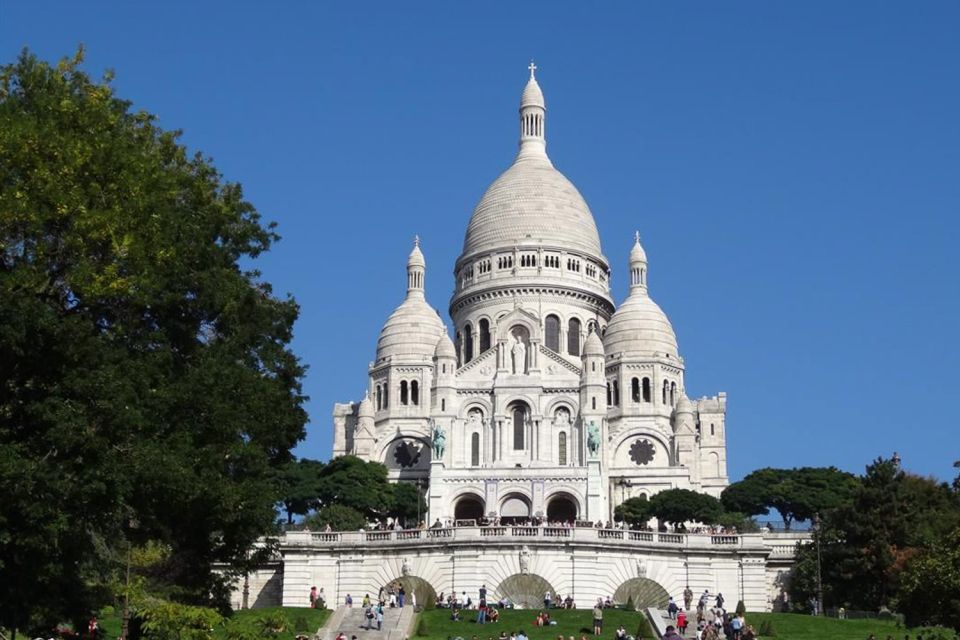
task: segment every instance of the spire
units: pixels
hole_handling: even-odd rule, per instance
[[[640,236],[639,231],[635,231],[635,242],[630,254],[630,294],[637,292],[647,293],[647,256],[640,242]]]
[[[425,259],[420,247],[420,240],[418,234],[414,239],[414,245],[407,262],[407,280],[408,284],[407,293],[408,297],[418,296],[424,298]]]
[[[520,148],[518,159],[534,157],[539,158],[546,158],[545,145],[545,100],[535,76],[537,67],[532,59],[529,66],[530,76],[521,97],[520,112]]]

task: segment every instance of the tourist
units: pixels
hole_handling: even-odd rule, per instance
[[[684,609],[688,611],[691,609],[692,600],[694,595],[688,584],[683,591]]]
[[[617,629],[615,633],[615,640],[627,640],[627,633],[623,625],[624,624],[620,624]]]
[[[722,609],[724,608],[724,603],[725,601],[723,595],[719,591],[716,597],[716,607]]]
[[[382,604],[379,604],[376,609],[376,618],[378,631],[382,630],[382,627],[384,619],[384,612]]]
[[[670,597],[668,602],[667,611],[670,618],[675,620],[677,616],[678,607],[673,597]]]
[[[735,616],[730,622],[730,628],[732,632],[730,635],[731,640],[740,640],[741,633],[743,626],[743,619],[739,616]]]
[[[353,600],[351,595],[348,593],[345,598],[345,604],[347,607],[352,608],[353,604]]]
[[[488,622],[495,623],[499,621],[499,611],[492,607],[487,607],[487,612],[486,614]]]
[[[675,627],[671,625],[667,625],[665,634],[662,636],[662,640],[678,640],[682,638],[676,631]]]
[[[398,607],[403,609],[406,594],[405,589],[402,583],[399,583],[399,586],[397,596]]]
[[[487,589],[484,583],[480,588],[479,593],[479,599],[481,603],[485,603],[487,595]]]
[[[544,609],[550,609],[553,596],[550,590],[547,590],[544,595]]]
[[[371,602],[368,594],[365,594],[362,601],[362,606],[366,609],[370,607]]]
[[[519,630],[516,635],[516,640],[528,640],[527,636],[523,630]]]
[[[486,607],[481,604],[478,608],[478,612],[476,620],[476,624],[486,624]]]
[[[376,616],[372,608],[369,604],[368,598],[364,600],[367,600],[364,611],[364,615],[366,619],[366,629],[371,631],[374,620]]]
[[[309,604],[310,608],[316,608],[317,597],[318,597],[317,587],[313,586],[310,590],[309,595]]]
[[[341,632],[336,635],[335,640],[347,640],[346,635],[342,632]]]
[[[678,630],[681,635],[685,635],[686,631],[687,623],[687,615],[684,609],[679,609],[677,616],[677,626]]]
[[[600,635],[602,631],[603,608],[601,599],[598,599],[596,605],[593,610],[593,629],[594,635]]]

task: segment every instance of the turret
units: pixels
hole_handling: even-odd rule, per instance
[[[605,430],[604,424],[607,411],[606,392],[605,357],[602,341],[596,331],[591,331],[585,340],[582,355],[582,367],[580,381],[580,408],[583,439],[582,451],[587,455],[586,440],[588,428],[591,423],[595,424],[604,434]]]
[[[352,454],[362,457],[366,457],[372,455],[373,447],[375,441],[374,406],[370,398],[369,393],[366,393],[358,408],[357,422],[354,434]]]
[[[696,431],[696,418],[694,406],[682,390],[673,415],[674,443],[676,462],[689,470],[691,483],[698,488],[700,484],[700,470],[698,444],[698,437]]]
[[[437,416],[450,415],[456,413],[455,400],[456,394],[455,379],[457,356],[455,347],[446,329],[437,342],[434,355],[433,396],[433,404],[430,415]]]

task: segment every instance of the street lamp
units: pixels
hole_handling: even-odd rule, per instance
[[[821,562],[821,546],[820,541],[822,526],[819,516],[819,513],[815,513],[813,519],[813,524],[812,528],[814,533],[814,538],[816,546],[817,556],[817,605],[815,615],[822,615],[823,605],[823,592]]]

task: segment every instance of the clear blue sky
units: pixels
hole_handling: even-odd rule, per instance
[[[958,397],[960,133],[960,2],[433,2],[247,2],[2,2],[0,6],[0,58],[10,62],[24,45],[53,60],[86,45],[89,72],[113,68],[119,93],[160,117],[162,127],[183,129],[185,143],[212,156],[227,178],[244,184],[247,195],[284,238],[259,265],[278,293],[291,292],[303,307],[294,347],[310,369],[306,382],[311,420],[300,455],[325,459],[331,450],[331,404],[361,398],[380,326],[405,293],[404,263],[414,234],[421,234],[428,264],[427,297],[446,320],[454,263],[473,205],[516,152],[516,107],[532,57],[547,99],[549,151],[554,162],[581,190],[593,210],[614,275],[616,300],[625,297],[627,255],[634,229],[640,229],[650,261],[651,293],[673,320],[687,368],[687,389],[692,396],[729,392],[728,451],[732,479],[761,466],[833,465],[859,473],[872,458],[899,450],[908,469],[947,479],[960,452],[951,402]]]

